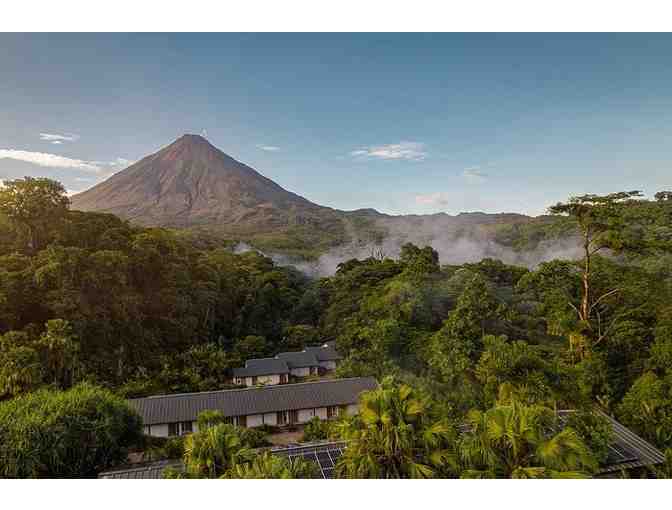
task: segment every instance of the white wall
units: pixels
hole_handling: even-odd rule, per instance
[[[314,409],[305,409],[303,410],[299,410],[298,413],[298,422],[301,423],[305,423],[312,419],[315,415]]]
[[[277,413],[267,413],[263,415],[263,423],[267,425],[275,426],[277,423]]]
[[[248,415],[247,418],[247,427],[255,427],[259,426],[263,424],[263,415],[261,414],[257,414],[255,415]]]
[[[280,384],[280,374],[273,374],[271,375],[257,376],[257,385],[276,385]],[[248,387],[253,386],[253,377],[238,377],[234,378],[234,384],[242,384]]]
[[[300,377],[305,377],[310,375],[310,368],[308,367],[304,367],[300,368],[295,368],[291,369],[291,373],[293,376]]]
[[[327,418],[327,408],[325,407],[321,407],[323,408],[317,408],[315,411],[315,415],[319,418],[323,420],[326,420]]]
[[[150,435],[158,437],[168,437],[168,424],[155,424],[151,425]]]

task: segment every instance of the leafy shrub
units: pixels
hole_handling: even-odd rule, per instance
[[[267,435],[264,431],[257,428],[239,428],[240,432],[239,432],[242,443],[251,448],[258,448],[272,445],[267,439]]]
[[[303,441],[306,442],[325,440],[329,438],[330,427],[328,422],[320,420],[318,417],[314,417],[305,424],[304,429]]]
[[[94,476],[98,472],[125,460],[129,448],[142,441],[141,419],[126,401],[106,390],[89,384],[81,384],[67,391],[42,390],[0,404],[0,477],[16,478],[59,477],[73,478]]]
[[[178,436],[174,437],[171,437],[168,439],[163,447],[165,458],[172,459],[182,458],[184,454],[185,440],[185,436]]]
[[[613,428],[609,420],[602,416],[593,412],[587,411],[577,411],[570,415],[568,421],[568,426],[575,430],[579,434],[593,454],[598,462],[602,464],[606,461],[609,451],[609,446],[614,440]]]

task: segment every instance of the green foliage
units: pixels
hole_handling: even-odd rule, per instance
[[[225,475],[226,478],[245,479],[304,479],[317,478],[320,474],[317,465],[313,462],[300,457],[290,458],[282,456],[273,455],[268,452],[264,452],[255,456],[250,462],[237,464],[230,469]]]
[[[460,456],[466,467],[461,476],[465,478],[582,478],[587,477],[597,469],[597,464],[587,445],[576,431],[569,427],[556,431],[554,412],[550,409],[539,405],[525,406],[514,398],[498,404],[486,411],[472,410],[467,416],[468,431],[461,439],[459,446]]]
[[[345,420],[337,425],[337,434],[343,439],[348,441],[348,447],[337,463],[336,471],[340,477],[351,478],[427,478],[450,474],[454,464],[454,455],[451,449],[454,432],[449,424],[435,416],[428,400],[408,386],[398,384],[391,378],[385,378],[378,389],[361,395],[358,415]]]
[[[534,346],[522,341],[509,342],[505,336],[497,336],[488,335],[483,338],[484,350],[476,367],[476,377],[483,386],[484,395],[487,403],[492,404],[497,400],[500,386],[506,383],[515,387],[519,399],[528,404],[548,402],[552,401],[553,391],[551,387],[555,375]]]
[[[670,396],[672,392],[672,376],[661,377],[652,372],[646,372],[636,380],[617,408],[619,420],[625,425],[631,427],[644,437],[661,447],[669,447],[672,443],[672,400]]]
[[[49,239],[48,226],[57,222],[66,214],[69,202],[65,189],[59,182],[45,178],[38,178],[26,177],[22,179],[6,180],[0,188],[0,214],[3,214],[19,227],[25,229],[28,235],[28,251],[36,251],[42,248]]]
[[[197,426],[199,431],[227,422],[226,418],[222,412],[217,410],[205,410],[200,412],[197,418]]]
[[[105,390],[86,384],[82,384],[66,391],[41,390],[31,394],[0,403],[0,458],[4,459],[0,465],[0,475],[7,478],[62,477],[74,478],[95,476],[97,472],[125,460],[128,448],[142,441],[141,419],[124,400]]]
[[[238,463],[250,460],[253,454],[251,450],[245,445],[237,428],[231,425],[221,423],[188,435],[185,441],[184,460],[186,471],[189,476],[197,478],[215,478],[223,475]]]
[[[614,441],[613,427],[607,418],[593,411],[577,411],[570,414],[567,421],[567,426],[576,431],[586,444],[599,464],[603,464],[607,459],[609,452],[609,447]]]
[[[271,445],[267,438],[267,433],[265,430],[258,428],[243,428],[239,430],[242,443],[248,447],[254,449],[268,446],[272,446]]]
[[[314,417],[304,425],[302,442],[308,442],[321,441],[329,438],[331,429],[332,427],[330,422],[324,421],[317,417]]]

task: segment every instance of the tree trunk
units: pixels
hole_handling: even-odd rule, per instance
[[[580,320],[585,321],[589,326],[590,312],[590,278],[591,264],[590,243],[587,231],[584,235],[584,268],[582,278],[583,292],[579,316]]]

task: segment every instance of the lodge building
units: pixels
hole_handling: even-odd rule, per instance
[[[338,379],[292,384],[281,384],[240,389],[153,396],[128,400],[143,419],[144,430],[147,435],[162,437],[177,436],[197,431],[197,417],[204,410],[216,410],[222,412],[229,423],[244,427],[255,427],[263,425],[280,426],[300,425],[307,422],[314,417],[324,420],[334,419],[342,413],[353,414],[358,413],[358,398],[362,392],[372,390],[377,387],[376,379],[369,377]]]

